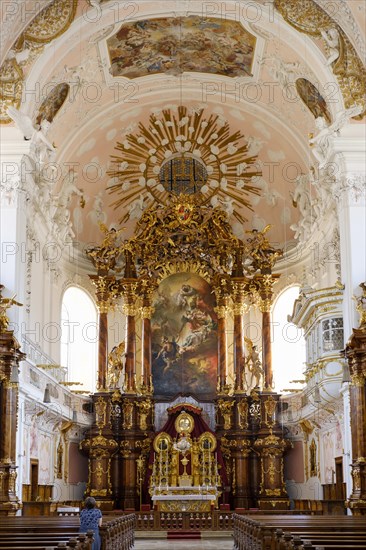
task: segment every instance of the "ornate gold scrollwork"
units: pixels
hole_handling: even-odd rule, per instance
[[[135,401],[135,403],[139,410],[139,424],[140,430],[145,431],[147,430],[147,418],[152,408],[152,402],[150,399],[146,399],[142,401]]]
[[[133,402],[127,400],[125,401],[124,401],[122,406],[123,418],[122,428],[125,429],[132,429],[133,425],[133,415],[134,407]]]
[[[120,454],[121,454],[123,458],[127,458],[132,454],[132,450],[130,448],[130,443],[127,441],[121,441],[120,444]]]
[[[43,50],[44,45],[51,42],[62,34],[68,29],[75,17],[77,6],[77,0],[55,0],[35,16],[14,43],[12,49],[17,52],[27,49],[31,50],[28,63],[33,61]],[[7,113],[7,107],[12,105],[19,109],[23,87],[24,74],[23,69],[17,62],[15,58],[5,60],[0,69],[0,83],[1,87],[0,100],[0,123],[5,124],[12,122]]]
[[[240,428],[243,429],[247,429],[248,427],[248,414],[249,410],[248,403],[246,399],[242,398],[238,403],[237,405],[238,415],[238,423]]]
[[[275,0],[275,7],[289,24],[301,32],[320,39],[328,30],[334,30],[338,40],[337,49],[337,53],[332,62],[332,70],[338,80],[339,85],[343,95],[346,108],[350,108],[356,104],[362,105],[363,109],[362,114],[354,118],[362,118],[365,114],[366,80],[366,73],[364,65],[358,56],[352,44],[347,36],[341,28],[335,22],[314,0],[297,0],[296,3],[285,0]]]
[[[222,399],[219,399],[217,405],[220,412],[224,419],[224,429],[226,430],[230,430],[232,425],[232,408],[234,404],[234,401],[230,401]]]
[[[277,404],[277,403],[272,396],[269,396],[267,400],[265,400],[264,405],[266,418],[265,419],[265,425],[268,427],[273,427],[275,423],[275,415]]]
[[[95,403],[96,421],[97,426],[100,431],[106,426],[106,412],[107,406],[106,401],[102,398],[104,397],[99,397]]]

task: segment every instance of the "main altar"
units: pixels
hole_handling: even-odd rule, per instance
[[[149,127],[141,125],[139,133],[129,135],[123,145],[118,143],[112,175],[117,183],[109,191],[118,194],[125,178],[135,199],[140,171],[149,183],[150,193],[147,203],[142,205],[133,235],[127,238],[123,229],[101,225],[101,243],[85,250],[95,269],[89,278],[95,287],[99,316],[98,390],[92,397],[95,421],[80,445],[90,461],[87,494],[97,499],[101,508],[146,509],[153,507],[161,511],[207,511],[217,507],[286,509],[288,501],[283,474],[285,452],[289,445],[278,419],[280,408],[279,395],[274,392],[271,353],[271,305],[278,276],[273,269],[282,252],[271,244],[268,238],[269,228],[247,230],[240,239],[233,231],[228,219],[235,201],[250,208],[250,196],[260,192],[250,181],[259,173],[254,167],[255,157],[247,155],[247,144],[239,133],[231,134],[227,124],[222,125],[216,114],[205,119],[202,109],[190,112],[180,106],[176,114],[166,110],[160,115],[151,115]],[[108,342],[110,314],[120,317],[126,335],[112,345]],[[256,341],[244,328],[249,312],[255,316],[262,335]],[[224,197],[219,193],[222,186],[229,190]],[[163,410],[165,425],[156,415]],[[238,213],[240,223],[246,222]]]
[[[182,410],[175,420],[175,429],[177,433],[175,440],[166,431],[161,431],[155,438],[153,443],[154,453],[152,472],[150,479],[150,492],[154,506],[161,511],[210,511],[211,507],[217,507],[222,485],[216,451],[217,443],[215,435],[208,431],[203,432],[196,438],[192,438],[191,434],[195,426],[193,415]]]

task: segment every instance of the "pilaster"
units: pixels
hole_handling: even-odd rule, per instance
[[[344,319],[344,333],[346,342],[352,331],[353,327],[357,326],[357,316],[352,298],[360,282],[366,279],[366,176],[365,172],[366,160],[366,139],[363,125],[349,124],[343,128],[339,137],[334,138],[333,143],[334,154],[332,158],[334,162],[331,164],[335,179],[333,187],[333,195],[336,199],[339,225],[340,237],[341,268],[342,282],[345,286],[343,307]]]
[[[27,188],[26,175],[26,164],[23,156],[29,153],[30,142],[24,140],[22,134],[15,128],[9,128],[7,132],[7,139],[0,139],[1,181],[0,189],[1,197],[0,235],[1,247],[1,282],[12,295],[16,294],[17,298],[22,304],[25,300],[26,254],[26,224],[27,220],[26,211]],[[10,319],[15,328],[19,327],[25,311],[15,307],[10,314]],[[16,329],[16,333],[19,339],[19,333]]]

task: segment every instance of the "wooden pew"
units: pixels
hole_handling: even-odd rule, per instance
[[[258,515],[250,517],[234,514],[234,548],[238,550],[266,549],[275,550],[290,550],[304,546],[305,539],[308,548],[314,547],[313,542],[319,542],[325,548],[338,547],[336,548],[348,547],[357,549],[366,548],[366,525],[364,517],[342,516],[334,517],[310,516]]]
[[[0,531],[0,550],[25,550],[31,548],[39,550],[59,548],[74,548],[78,550],[91,550],[91,543],[92,531],[88,536],[79,534],[80,518],[75,516],[55,517],[43,517],[18,516],[1,518]],[[108,550],[114,548],[121,550],[129,550],[133,547],[134,539],[135,514],[104,517],[102,526],[100,530],[102,545],[102,550]],[[77,537],[83,540],[76,540]]]

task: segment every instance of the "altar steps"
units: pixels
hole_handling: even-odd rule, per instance
[[[183,540],[181,539],[188,540],[186,539],[195,540],[201,539],[201,532],[199,531],[186,531],[183,530],[179,531],[168,531],[167,534],[167,539],[169,540],[178,539]]]

